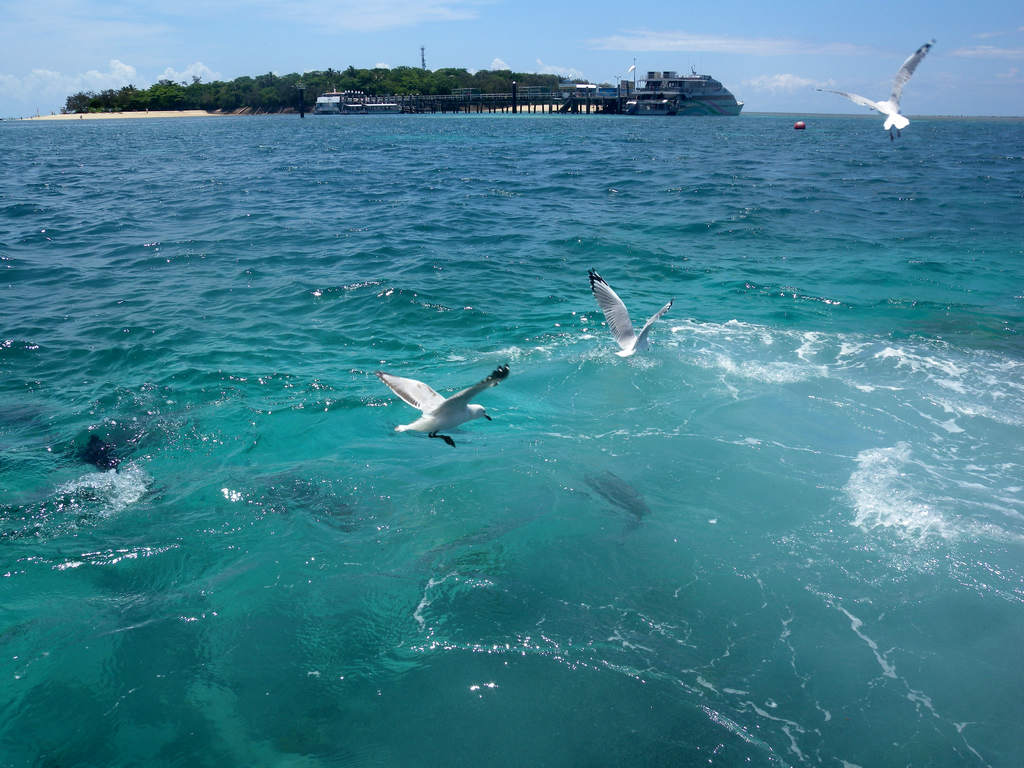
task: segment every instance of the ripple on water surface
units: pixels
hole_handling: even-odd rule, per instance
[[[10,664],[0,735],[15,762],[137,764],[175,756],[233,764],[460,763],[485,751],[497,764],[668,763],[1014,765],[1021,673],[1008,666],[1021,637],[1024,407],[1020,347],[1019,152],[1021,124],[919,120],[891,144],[873,120],[823,117],[796,133],[788,117],[644,121],[600,116],[404,116],[350,120],[270,118],[0,124],[9,170],[0,180],[0,269],[6,293],[0,355],[0,538],[5,556],[0,640]],[[424,381],[449,396],[507,362],[511,377],[477,396],[491,416],[454,431],[456,447],[394,429],[417,415],[376,379],[378,368]],[[674,297],[646,355],[621,360],[587,283],[588,268],[604,274],[640,320]]]

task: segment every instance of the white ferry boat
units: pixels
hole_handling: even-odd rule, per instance
[[[648,71],[646,79],[639,84],[626,104],[626,114],[635,115],[739,115],[743,105],[718,81],[708,75],[699,75],[692,69],[690,75],[681,75],[673,71]]]
[[[323,94],[317,98],[313,113],[319,115],[385,114],[402,112],[400,105],[394,102],[380,101],[360,91],[331,91]]]

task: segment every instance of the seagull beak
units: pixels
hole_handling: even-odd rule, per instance
[[[489,421],[493,421],[493,420],[490,416],[485,413],[482,415]]]

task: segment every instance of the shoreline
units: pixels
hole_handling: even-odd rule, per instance
[[[244,113],[237,113],[201,110],[152,110],[144,111],[112,112],[40,115],[20,118],[10,118],[14,120],[43,121],[56,120],[99,120],[122,119],[170,118],[185,117],[221,117]]]
[[[285,114],[297,115],[297,111],[293,109],[279,112],[254,112],[247,107],[228,112],[213,110],[160,110],[66,114],[58,113],[20,117],[0,118],[0,121],[52,121],[97,120],[202,117],[222,117]],[[848,118],[876,119],[874,114],[827,113],[767,112],[750,111],[742,113],[739,117],[776,117],[833,118],[837,117]],[[909,117],[920,120],[981,120],[1024,121],[1024,117],[1018,116],[933,115],[910,115]],[[537,105],[532,109],[527,105],[519,105],[519,114],[549,114],[555,110],[549,104]],[[511,107],[496,108],[491,114],[511,114]],[[473,111],[468,113],[457,112],[448,114],[479,114]],[[306,113],[312,116],[314,112],[310,111]],[[578,114],[589,114],[584,111]],[[488,114],[488,110],[480,114]]]

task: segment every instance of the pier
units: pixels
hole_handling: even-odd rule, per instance
[[[619,87],[600,87],[589,84],[566,84],[557,91],[538,87],[517,88],[513,82],[513,91],[506,93],[482,93],[477,89],[456,89],[450,94],[421,95],[363,96],[362,104],[397,104],[399,112],[413,114],[450,113],[571,114],[624,114],[627,99],[632,98],[632,83],[624,83]],[[334,114],[325,111],[318,114]]]
[[[392,99],[401,105],[401,111],[405,113],[445,113],[540,113],[545,114],[590,113],[616,114],[624,112],[626,96],[617,94],[577,94],[565,95],[561,92],[550,92],[543,93],[455,93],[448,95],[421,95],[397,96]]]

